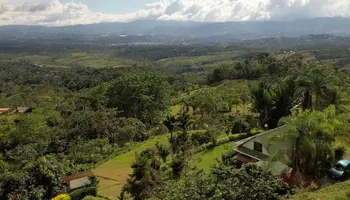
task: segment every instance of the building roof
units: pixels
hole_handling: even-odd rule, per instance
[[[87,171],[85,172],[80,173],[76,174],[75,174],[68,176],[64,177],[63,180],[66,183],[70,182],[70,181],[86,177],[91,175],[94,173],[91,171]]]
[[[30,108],[28,107],[17,107],[17,111],[21,113],[23,113],[27,112]]]
[[[267,155],[262,153],[246,147],[244,145],[254,139],[262,136],[266,138],[264,142],[264,146],[267,146],[268,144],[269,137],[271,137],[279,134],[283,132],[287,129],[287,126],[283,126],[281,127],[264,132],[245,139],[237,142],[236,141],[235,145],[237,149],[237,152],[253,158],[257,160],[263,161],[268,159],[270,157]]]
[[[0,108],[0,112],[10,111],[9,110],[11,109],[9,108]]]

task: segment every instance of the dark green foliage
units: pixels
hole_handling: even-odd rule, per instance
[[[211,84],[225,80],[243,79],[256,80],[262,77],[266,76],[275,77],[275,76],[279,77],[283,77],[290,67],[295,64],[292,62],[288,62],[289,58],[279,59],[276,58],[272,55],[268,53],[260,53],[252,59],[247,59],[243,61],[237,63],[233,66],[223,66],[215,68],[212,73],[209,77],[209,81]]]
[[[335,160],[338,160],[336,161],[343,159],[346,153],[346,148],[343,146],[336,146],[334,149],[334,154]]]
[[[138,142],[148,139],[148,135],[146,133],[146,127],[143,123],[136,119],[132,118],[117,118],[117,113],[112,110],[102,110],[98,111],[85,110],[77,112],[71,117],[71,120],[69,125],[71,129],[71,137],[75,138],[88,139],[98,139],[107,138],[112,143],[118,143],[120,146],[127,142],[134,141]]]
[[[177,120],[175,116],[167,116],[165,120],[163,122],[164,125],[166,126],[170,133],[170,137],[169,142],[171,145],[172,152],[174,152],[175,151],[174,146],[174,138],[173,133],[176,127]]]
[[[191,135],[191,139],[194,144],[202,145],[210,142],[211,136],[209,132],[207,131],[203,133],[194,133]]]
[[[72,191],[74,192],[69,193],[69,194],[71,198],[71,200],[81,200],[85,198],[83,197],[90,196],[97,196],[97,190],[96,186],[90,186],[92,187],[83,188]]]
[[[186,132],[180,132],[182,133],[178,133],[173,139],[173,149],[174,149],[173,153],[175,154],[180,153],[184,153],[189,149],[192,147],[192,142],[191,142],[189,134]]]
[[[122,111],[121,115],[128,117],[138,118],[143,122],[149,124],[153,124],[159,122],[160,113],[166,109],[167,101],[167,93],[168,87],[167,83],[163,77],[158,74],[152,73],[144,73],[140,74],[128,74],[123,76],[119,79],[112,85],[108,91],[108,104],[110,107],[117,108]]]
[[[163,161],[165,163],[169,154],[170,154],[169,148],[162,144],[158,144],[160,143],[158,141],[155,146],[156,146],[157,150],[157,153]]]
[[[236,159],[237,152],[233,150],[231,150],[227,153],[222,155],[221,157],[220,164],[226,166],[231,166],[235,168],[240,168],[242,167],[242,163]]]
[[[172,159],[171,166],[172,172],[175,177],[179,177],[181,174],[186,165],[186,161],[184,157],[179,155],[177,156]]]
[[[68,154],[67,159],[70,160],[71,164],[75,165],[77,167],[75,168],[68,167],[70,171],[67,171],[69,174],[76,173],[80,171],[84,171],[86,170],[84,164],[94,164],[106,158],[110,155],[117,151],[116,147],[108,142],[108,139],[94,139],[96,140],[84,141],[80,141],[72,142],[69,146],[67,150]],[[83,167],[80,169],[78,168]]]
[[[178,128],[179,127],[184,131],[182,132],[186,132],[188,130],[189,126],[191,126],[193,124],[193,120],[192,120],[190,115],[188,114],[190,113],[184,112],[180,114],[179,114],[176,119],[177,123]]]
[[[61,185],[63,175],[68,175],[92,169],[97,164],[110,156],[130,150],[128,143],[145,141],[150,136],[163,134],[168,131],[156,128],[164,118],[164,111],[169,109],[168,102],[178,105],[183,104],[183,110],[188,111],[198,123],[194,125],[189,113],[183,112],[176,116],[168,116],[162,124],[171,132],[170,140],[172,151],[170,161],[168,147],[158,144],[155,149],[149,149],[141,153],[133,166],[134,171],[123,194],[129,193],[137,199],[143,199],[153,196],[156,188],[160,199],[266,199],[273,198],[279,185],[278,181],[274,182],[268,173],[259,169],[247,168],[241,171],[233,152],[222,157],[218,167],[209,176],[202,173],[188,174],[186,168],[192,154],[199,151],[208,150],[218,145],[250,137],[249,133],[230,135],[232,133],[247,132],[251,129],[267,124],[269,128],[274,128],[281,117],[289,115],[297,106],[307,109],[322,110],[330,104],[334,104],[338,113],[347,113],[348,85],[347,54],[349,50],[324,48],[316,45],[313,52],[318,59],[337,59],[317,62],[310,61],[312,56],[307,53],[279,53],[275,55],[267,53],[259,53],[255,50],[242,48],[235,45],[176,45],[97,47],[56,46],[45,43],[45,48],[40,45],[13,47],[2,45],[0,68],[0,107],[9,107],[14,109],[18,106],[27,106],[32,108],[30,112],[23,114],[17,113],[1,114],[0,119],[0,199],[6,199],[12,195],[22,195],[23,199],[43,200],[50,199],[57,193],[65,192]],[[302,144],[306,148],[300,148],[302,160],[310,161],[304,166],[299,163],[301,171],[320,178],[333,161],[333,156],[339,160],[344,154],[344,148],[332,146],[334,138],[328,136],[332,129],[326,122],[320,127],[318,121],[310,123],[319,128],[312,132],[316,136],[307,138]],[[106,60],[116,60],[115,56],[133,59],[125,67],[122,61],[119,67],[112,68],[90,69],[78,65],[71,68],[55,68],[43,63],[44,67],[39,67],[33,63],[43,55],[49,57],[45,62],[72,57],[72,53],[81,51],[91,54],[96,50],[101,54],[106,53]],[[280,46],[285,42],[294,43],[297,39],[280,38],[246,42],[247,45],[258,46]],[[252,88],[253,98],[249,98],[248,84],[254,84],[258,80],[265,83]],[[195,134],[191,136],[188,130],[208,129],[203,135]],[[219,125],[218,118],[229,115],[235,116]],[[217,139],[218,130],[224,130],[229,137]],[[332,64],[339,64],[345,69],[340,70],[333,68]],[[6,51],[17,51],[21,48],[20,54],[10,55]],[[309,36],[305,40],[314,39],[320,36]],[[248,107],[253,107],[253,112],[246,113]],[[229,79],[243,79],[245,80],[225,81]],[[175,56],[185,56],[181,58],[170,59]],[[22,54],[23,49],[32,51]],[[303,123],[302,128],[311,128]],[[193,144],[204,144],[198,148]],[[309,153],[310,148],[317,154]],[[207,86],[209,73],[209,83],[214,85]],[[324,36],[328,42],[330,36]],[[301,129],[301,133],[309,131]],[[304,170],[312,167],[312,171]],[[162,184],[164,179],[168,184]],[[196,55],[207,55],[202,57]]]
[[[277,127],[278,121],[283,117],[287,116],[291,114],[291,110],[293,107],[294,99],[293,99],[296,89],[294,82],[290,78],[276,85],[272,85],[262,82],[256,85],[251,88],[251,94],[253,103],[252,108],[253,111],[259,114],[260,123],[261,127],[272,129]]]
[[[28,173],[32,176],[34,177],[34,181],[35,185],[40,186],[42,186],[45,190],[46,191],[44,196],[47,198],[58,195],[59,194],[63,191],[64,191],[63,183],[63,179],[64,173],[62,164],[56,160],[54,156],[47,155],[47,156],[39,158],[33,165],[28,165],[26,168],[28,169]]]
[[[294,113],[292,116],[282,119],[280,123],[286,125],[289,129],[278,138],[275,138],[276,142],[280,140],[295,141],[291,143],[293,151],[289,154],[293,169],[304,174],[307,174],[317,179],[326,175],[328,170],[335,161],[335,152],[333,148],[334,142],[336,137],[348,133],[349,129],[348,122],[348,115],[342,115],[336,116],[335,106],[331,106],[323,111],[309,111]],[[340,157],[343,151],[338,149],[338,157]]]
[[[210,174],[208,175],[202,172],[197,172],[188,174],[177,180],[171,180],[162,185],[158,186],[153,194],[153,198],[149,199],[180,200],[198,200],[202,199],[225,200],[254,200],[258,199],[265,200],[276,200],[283,195],[287,194],[289,191],[288,185],[274,176],[269,172],[255,165],[246,165],[238,169],[228,165],[221,165],[214,168]]]
[[[123,191],[129,193],[133,199],[138,200],[142,200],[148,198],[152,196],[152,189],[156,186],[161,182],[160,176],[158,171],[160,167],[155,160],[156,160],[153,150],[148,149],[139,154],[135,154],[135,161],[132,165],[133,172],[128,180],[126,185],[124,185]]]
[[[251,125],[250,125],[245,119],[239,118],[235,120],[234,120],[231,132],[234,134],[238,133],[242,133],[249,132],[250,130]]]

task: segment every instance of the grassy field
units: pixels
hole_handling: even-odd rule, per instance
[[[95,175],[97,175],[100,179],[99,189],[99,193],[100,193],[106,196],[112,197],[116,197],[121,191],[123,186],[126,182],[128,177],[132,172],[132,170],[130,167],[134,159],[135,153],[140,152],[146,149],[154,146],[158,141],[164,144],[168,144],[168,135],[164,135],[152,138],[144,142],[139,144],[132,150],[124,154],[120,155],[97,167],[94,171]]]
[[[233,52],[223,52],[211,55],[199,56],[198,56],[176,57],[158,60],[156,63],[165,67],[180,66],[190,66],[193,68],[203,67],[209,69],[220,66],[231,66],[246,52],[242,51],[235,51]]]
[[[331,186],[321,189],[317,191],[309,192],[311,191],[301,191],[297,193],[297,194],[290,197],[287,199],[294,200],[349,200],[350,198],[350,181],[346,181],[348,182],[343,182],[335,184]]]
[[[138,63],[136,61],[132,61],[127,59],[123,59],[112,56],[107,53],[99,53],[77,52],[72,52],[74,53],[69,53],[53,55],[37,55],[15,54],[0,54],[0,59],[5,60],[11,62],[20,62],[18,61],[28,62],[32,64],[36,64],[40,65],[44,67],[66,68],[77,67],[77,66],[84,67],[96,68],[113,67],[124,67],[131,66]]]
[[[212,166],[213,166],[218,163],[217,160],[217,158],[221,158],[221,155],[226,153],[232,149],[233,149],[233,142],[229,142],[229,143],[224,144],[216,147],[212,149],[208,150],[198,153],[191,158],[190,167],[194,167],[197,169],[202,169],[206,172],[209,172]]]
[[[97,167],[94,171],[94,174],[100,177],[99,192],[105,196],[112,197],[118,196],[121,191],[124,184],[125,184],[128,177],[132,172],[132,170],[130,167],[134,159],[135,152],[140,152],[148,148],[153,147],[158,142],[169,145],[168,140],[169,135],[167,134],[161,136],[155,137],[142,143],[135,145],[132,150],[124,154],[118,156]],[[224,144],[207,151],[201,152],[193,156],[190,161],[190,168],[195,167],[198,169],[202,169],[208,172],[212,166],[217,163],[216,158],[220,158],[222,154],[229,151],[232,147],[232,142]],[[223,132],[219,137],[220,138],[227,137]]]

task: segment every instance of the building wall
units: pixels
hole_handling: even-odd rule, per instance
[[[254,150],[254,143],[255,141],[261,143],[263,147],[263,149],[262,153],[269,156],[273,155],[278,151],[283,149],[284,153],[279,159],[282,163],[288,164],[289,157],[292,151],[292,145],[293,141],[284,141],[280,139],[277,138],[279,135],[288,130],[286,126],[282,127],[272,130],[269,131],[264,134],[260,135],[245,143],[243,146],[250,149]]]
[[[74,189],[86,186],[87,185],[91,184],[91,182],[89,178],[90,177],[85,177],[81,178],[70,181],[70,188],[71,190]]]
[[[262,153],[266,155],[270,155],[268,151],[267,151],[265,146],[264,143],[264,136],[259,136],[261,137],[257,137],[249,141],[243,145],[244,147],[254,150],[254,142],[258,142],[262,144],[263,145],[263,149]]]

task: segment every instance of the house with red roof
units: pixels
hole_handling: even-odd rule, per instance
[[[0,108],[0,115],[2,113],[6,113],[10,111],[10,108]]]

